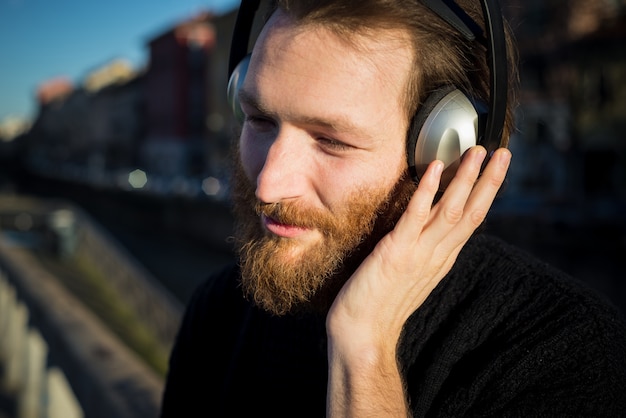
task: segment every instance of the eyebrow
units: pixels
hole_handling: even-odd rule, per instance
[[[362,128],[355,124],[348,118],[342,115],[333,118],[317,117],[304,115],[296,118],[297,122],[304,125],[320,127],[326,129],[339,133],[345,133],[356,136],[365,140],[374,140],[374,137]],[[272,116],[276,114],[269,109],[259,100],[256,95],[242,88],[239,91],[239,101],[255,109],[265,115]]]

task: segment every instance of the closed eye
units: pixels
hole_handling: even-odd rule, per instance
[[[253,129],[258,132],[267,132],[273,129],[277,124],[271,119],[266,117],[254,115],[246,115],[245,120],[245,124],[249,125]]]
[[[334,152],[338,152],[345,151],[355,148],[350,145],[340,141],[330,138],[321,136],[323,137],[317,137],[316,140],[321,147],[329,151]]]

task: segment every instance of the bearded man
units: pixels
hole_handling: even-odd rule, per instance
[[[415,183],[407,162],[407,137],[415,113],[428,93],[442,84],[453,84],[477,97],[488,97],[487,52],[473,41],[464,40],[420,1],[382,0],[338,1],[278,1],[256,42],[237,98],[245,119],[236,146],[234,162],[234,195],[239,263],[205,282],[189,305],[172,354],[162,410],[162,417],[219,416],[364,416],[381,417],[432,416],[483,416],[618,415],[626,410],[626,330],[616,312],[554,270],[495,239],[474,233],[483,221],[508,169],[511,154],[503,147],[490,154],[480,145],[466,151],[451,180],[442,187],[443,161],[429,162]],[[467,0],[458,3],[475,21],[482,22],[479,1]],[[503,145],[512,131],[511,103],[507,106]]]

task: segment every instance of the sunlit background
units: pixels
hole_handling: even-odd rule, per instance
[[[114,59],[125,60],[134,70],[139,70],[147,64],[149,40],[174,25],[205,11],[211,11],[219,15],[238,6],[237,0],[136,0],[131,1],[113,0],[102,2],[67,0],[48,2],[41,0],[0,0],[0,121],[9,117],[30,119],[37,114],[36,90],[40,84],[55,78],[64,78],[77,83],[92,71]]]
[[[50,387],[64,387],[78,406],[61,409],[63,417],[87,415],[119,396],[135,416],[148,416],[156,410],[169,347],[184,305],[197,284],[232,259],[230,236],[233,223],[229,211],[229,152],[234,121],[225,103],[228,51],[237,1],[147,0],[92,2],[73,0],[0,0],[0,418],[38,403],[26,401],[42,391],[19,379],[23,358],[1,344],[16,339],[15,329],[44,337],[28,346],[38,357]],[[486,224],[487,229],[587,283],[626,312],[626,140],[626,0],[500,0],[516,35],[520,51],[521,86],[516,132],[510,143],[514,158],[507,183]],[[59,336],[77,331],[54,319],[56,311],[80,305],[90,314],[74,309],[67,314],[75,318],[95,317],[146,364],[147,371],[120,354],[124,349],[103,341],[85,354],[79,350],[90,345],[77,342],[59,348]],[[98,400],[85,405],[90,381],[109,387]],[[118,361],[117,366],[77,373],[85,357],[95,364]],[[60,285],[38,296],[46,273],[56,280],[45,280],[45,286]],[[110,370],[133,370],[132,377],[112,375]],[[75,304],[67,302],[63,292],[80,301]]]

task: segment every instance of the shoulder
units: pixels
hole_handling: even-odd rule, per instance
[[[552,335],[571,335],[572,339],[599,341],[607,334],[622,342],[626,336],[626,327],[623,316],[607,299],[581,282],[522,250],[503,241],[489,236],[478,236],[470,241],[459,258],[459,262],[450,276],[449,289],[453,289],[460,285],[475,291],[473,295],[466,294],[464,300],[471,305],[472,301],[480,304],[480,310],[493,313],[490,319],[496,323],[501,320],[514,324],[517,329],[527,327],[535,332],[542,331]]]
[[[489,235],[478,235],[470,240],[461,253],[455,266],[450,275],[451,279],[449,285],[453,287],[460,282],[465,286],[476,286],[482,290],[493,292],[492,296],[500,303],[515,309],[524,309],[518,304],[523,303],[529,308],[544,309],[558,306],[563,307],[568,306],[587,315],[619,315],[616,309],[608,303],[605,297],[593,290],[583,283],[521,249]],[[507,297],[506,301],[497,297],[498,293]]]
[[[531,413],[565,411],[596,413],[603,408],[626,408],[626,326],[620,313],[595,293],[558,270],[524,252],[497,239],[487,236],[478,236],[471,239],[461,253],[454,268],[407,323],[403,352],[409,374],[420,372],[424,377],[415,378],[415,389],[429,391],[428,387],[443,387],[451,390],[434,394],[435,398],[419,401],[425,409],[448,406],[455,414],[471,413],[471,408],[496,415],[506,412],[507,408]],[[436,405],[437,400],[447,399],[444,404]]]

